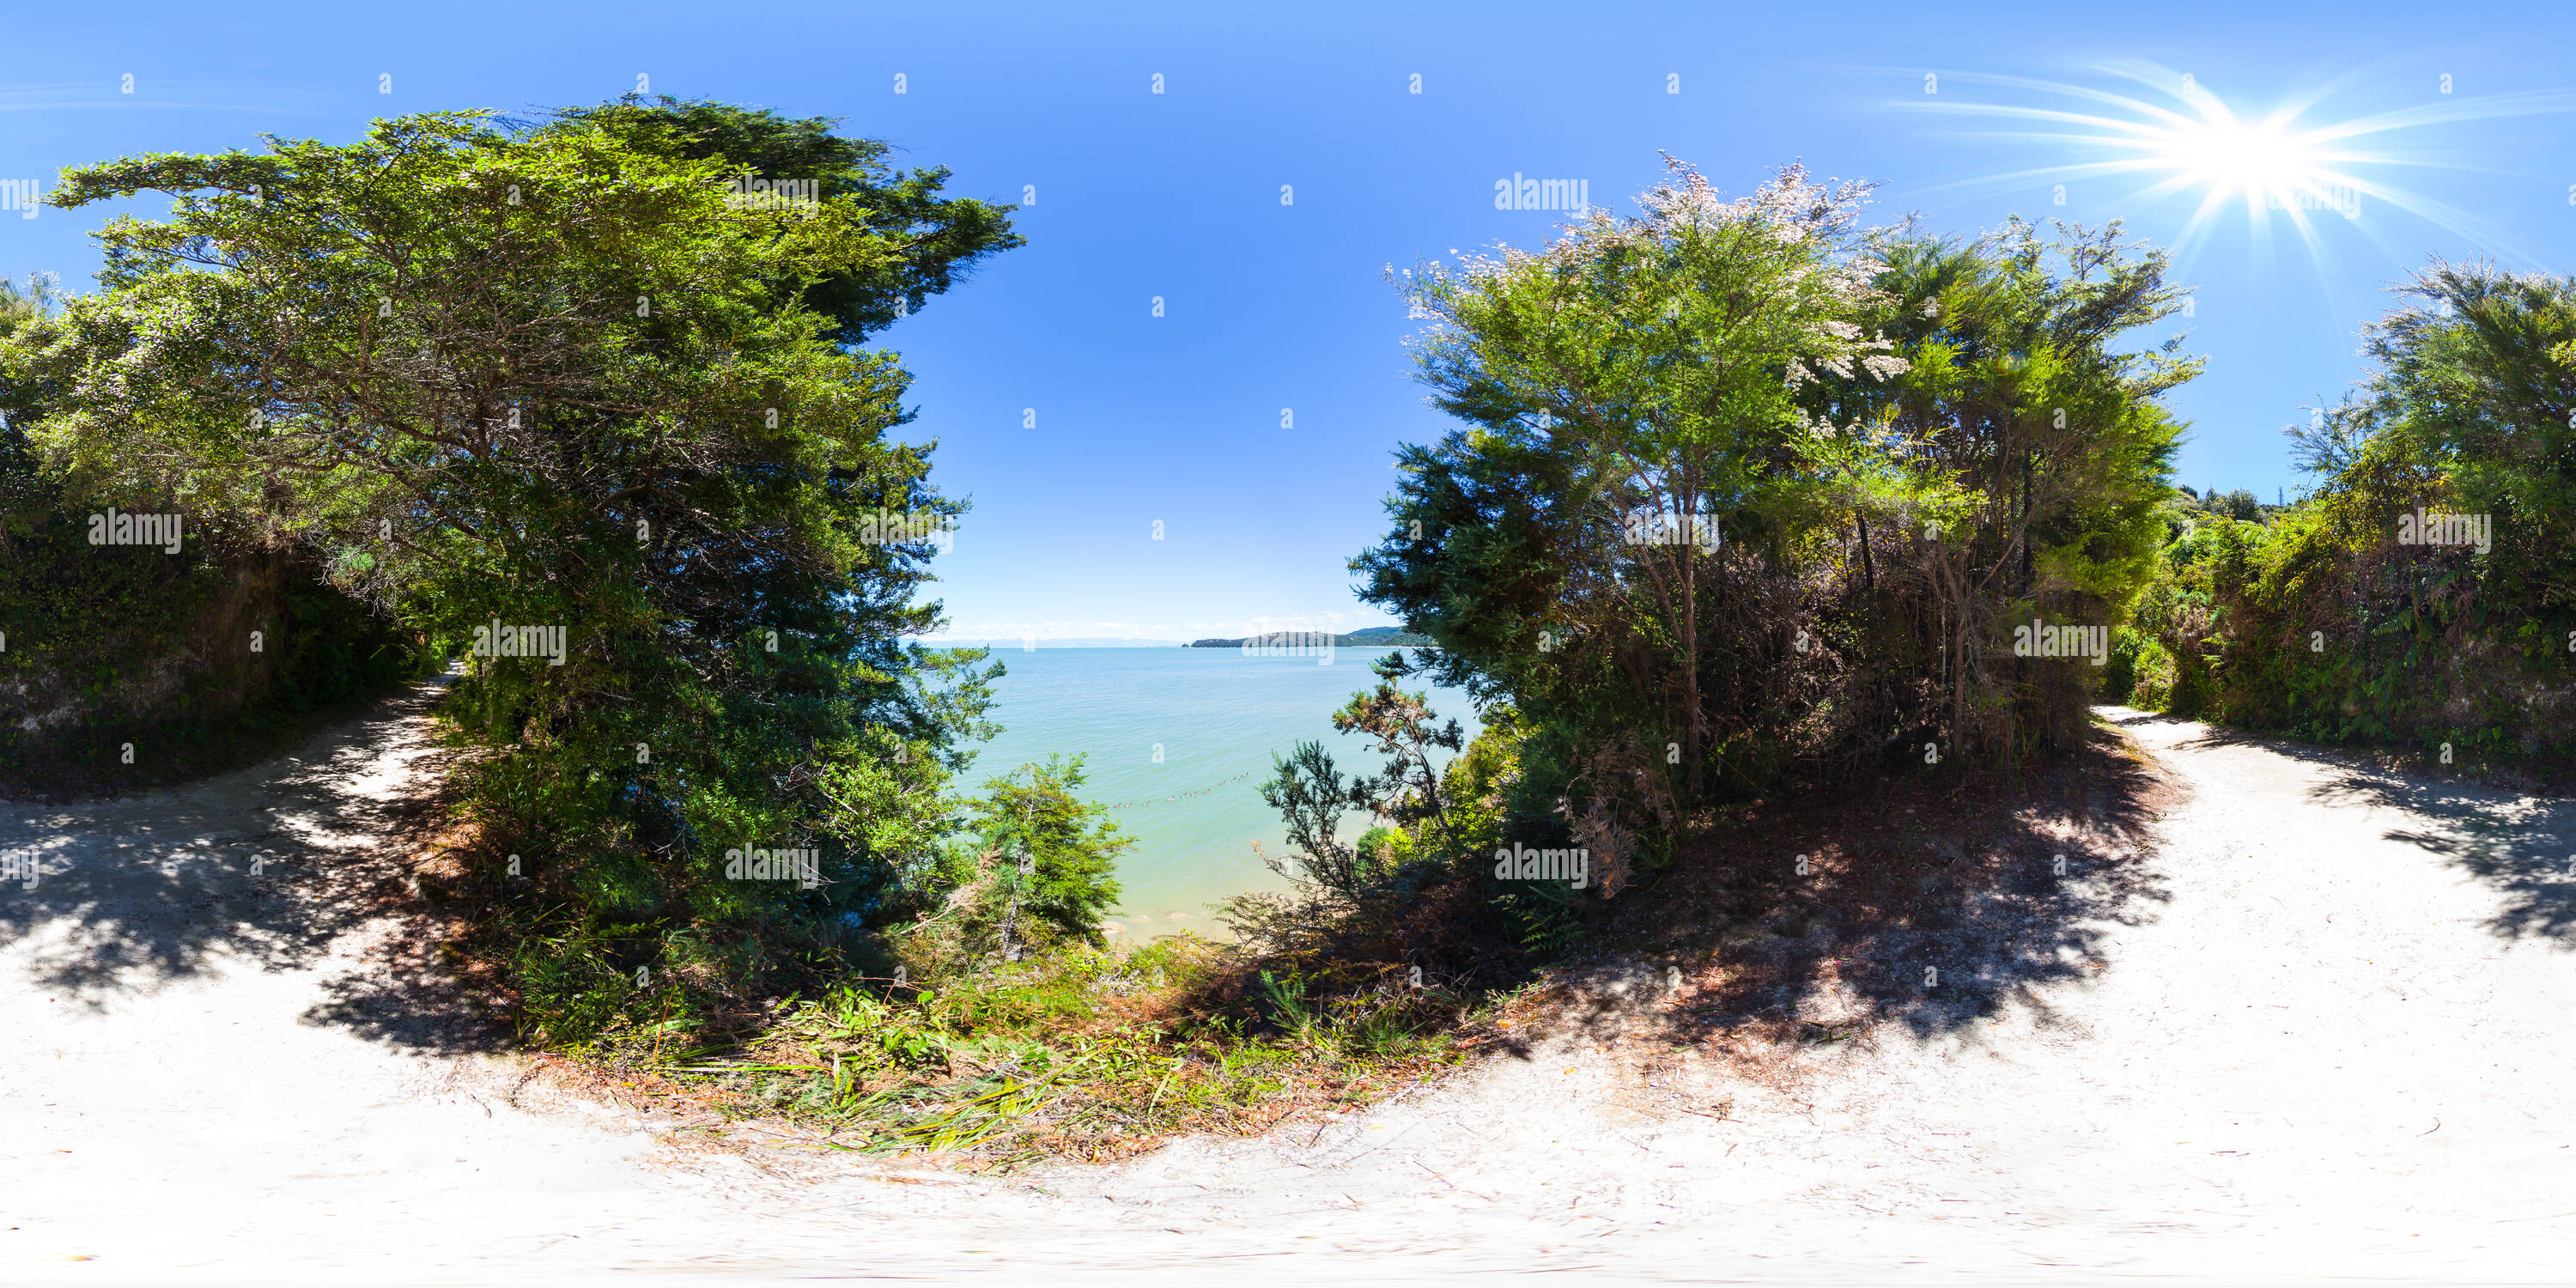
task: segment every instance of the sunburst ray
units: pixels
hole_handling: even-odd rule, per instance
[[[2538,91],[2455,99],[2322,122],[2309,120],[2320,104],[2366,74],[2363,68],[2291,96],[2265,112],[2241,111],[2181,73],[2148,62],[2102,64],[2096,72],[2152,90],[2164,103],[2109,89],[2015,76],[1945,72],[1944,81],[2058,98],[2064,105],[2025,101],[1899,100],[1903,108],[1992,121],[2000,128],[1958,132],[1957,137],[2057,147],[2074,159],[1928,185],[1919,194],[1997,195],[2030,185],[2133,176],[2141,181],[2119,204],[2143,208],[2196,196],[2171,239],[2183,257],[2205,244],[2230,209],[2242,207],[2252,255],[2267,260],[2281,220],[2321,274],[2329,252],[2321,216],[2357,219],[2365,203],[2428,223],[2455,238],[2538,263],[2544,256],[2486,220],[2409,186],[2389,172],[2404,169],[2483,170],[2432,150],[2385,146],[2390,135],[2474,121],[2576,111],[2576,91]],[[2375,245],[2388,246],[2390,229],[2370,224],[2361,231]]]

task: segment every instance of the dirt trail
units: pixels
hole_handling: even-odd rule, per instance
[[[1925,1041],[1896,1026],[1825,1048],[1785,1091],[1731,1083],[1689,1064],[1642,1075],[1631,1053],[1562,1046],[1499,1062],[1348,1120],[1251,1141],[1189,1141],[1128,1165],[986,1181],[779,1150],[690,1150],[628,1116],[530,1090],[512,1059],[454,1050],[384,974],[399,924],[364,896],[386,872],[374,853],[424,754],[417,696],[271,765],[150,797],[64,808],[0,805],[0,848],[43,852],[39,885],[0,898],[0,1279],[15,1281],[602,1281],[650,1269],[722,1280],[829,1274],[1315,1282],[1560,1269],[1617,1280],[2398,1277],[2565,1280],[2576,1247],[2576,805],[2359,770],[2341,759],[2114,710],[2188,791],[2141,899],[2104,930],[2104,967],[2088,979],[2027,989],[1990,1019]]]

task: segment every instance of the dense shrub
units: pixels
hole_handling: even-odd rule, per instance
[[[2401,303],[2365,337],[2378,368],[2350,397],[2291,431],[2303,464],[2320,479],[2315,493],[2256,524],[2212,516],[2205,507],[2177,505],[2158,581],[2138,602],[2133,624],[2172,652],[2177,673],[2164,709],[2318,739],[2433,753],[2440,747],[2563,773],[2576,753],[2576,471],[2576,282],[2436,262],[2401,291]],[[2419,517],[2470,515],[2484,545],[2416,540]]]
[[[324,582],[317,562],[265,543],[211,515],[191,514],[179,548],[91,545],[89,517],[101,507],[47,468],[28,432],[62,393],[54,383],[0,367],[0,638],[0,788],[42,794],[129,790],[224,768],[271,749],[302,714],[343,706],[416,672],[427,660],[419,640]],[[41,277],[25,288],[0,278],[0,342],[49,323],[60,300]],[[162,491],[139,494],[148,513],[185,512],[187,498]]]
[[[194,520],[246,547],[288,550],[464,671],[442,711],[462,751],[455,778],[470,836],[445,891],[478,911],[477,943],[506,962],[524,1021],[551,1042],[693,1029],[757,993],[870,968],[886,951],[875,931],[941,911],[1006,847],[1004,943],[1036,928],[1083,939],[1114,896],[1115,837],[1072,800],[1080,765],[1035,768],[999,783],[980,811],[954,791],[999,673],[978,651],[926,649],[908,639],[938,624],[938,604],[914,602],[941,531],[963,510],[928,483],[930,447],[899,441],[908,377],[892,354],[856,348],[866,333],[947,287],[983,256],[1016,244],[1003,208],[939,195],[944,172],[888,170],[882,145],[833,136],[828,124],[705,103],[631,100],[517,125],[466,112],[383,120],[350,145],[274,140],[263,153],[148,156],[69,170],[53,201],[68,208],[158,190],[173,198],[167,218],[110,222],[102,287],[7,337],[12,386],[43,393],[24,438],[69,496],[136,509],[186,496]],[[743,176],[817,178],[816,202],[802,209],[727,199]],[[320,650],[316,675],[347,674],[357,660]]]
[[[1969,243],[1857,226],[1861,189],[1814,184],[1794,168],[1747,199],[1725,202],[1679,165],[1632,220],[1597,211],[1544,249],[1416,268],[1397,283],[1430,326],[1416,347],[1421,379],[1461,425],[1437,445],[1403,447],[1389,537],[1355,561],[1369,597],[1439,643],[1406,665],[1513,711],[1513,781],[1493,843],[1584,849],[1598,872],[1580,898],[1611,897],[1664,864],[1712,804],[1929,763],[2012,763],[2076,743],[2102,670],[2077,657],[2042,656],[2031,626],[2108,628],[2153,578],[2177,428],[2158,400],[2198,368],[2169,345],[2138,352],[2128,334],[2179,309],[2161,254],[2123,244],[2116,229],[2039,231],[2021,223]],[[1416,823],[1412,849],[1501,906],[1568,895],[1566,883],[1497,882],[1477,849]]]

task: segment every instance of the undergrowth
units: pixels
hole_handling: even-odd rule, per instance
[[[614,1068],[655,1076],[734,1119],[784,1121],[820,1131],[828,1147],[862,1153],[936,1155],[965,1170],[1009,1169],[1050,1157],[1099,1162],[1131,1156],[1179,1133],[1254,1134],[1303,1109],[1356,1108],[1456,1061],[1491,1039],[1509,991],[1451,991],[1395,979],[1369,990],[1322,990],[1292,968],[1262,965],[1236,946],[1183,935],[1124,950],[1065,945],[1013,962],[945,969],[932,951],[904,951],[898,977],[840,982],[811,997],[778,998],[764,1015],[745,1017],[739,1036],[695,1047],[659,1046],[646,1031],[595,1052]]]

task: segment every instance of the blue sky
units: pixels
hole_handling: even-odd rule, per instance
[[[2067,129],[1975,114],[1978,107],[2101,109],[2036,81],[2183,108],[2171,93],[2105,69],[2192,80],[2244,118],[2313,96],[2302,126],[2411,110],[2441,118],[2350,143],[2452,167],[2364,164],[2356,218],[2316,214],[2313,252],[2280,215],[2257,235],[2238,202],[2204,224],[2177,276],[2198,290],[2188,345],[2211,365],[2173,404],[2195,426],[2179,475],[2191,485],[2296,490],[2279,429],[2362,374],[2355,335],[2387,284],[2435,253],[2560,273],[2576,267],[2576,23],[2561,5],[2291,3],[2152,6],[1149,4],[285,6],[231,18],[197,5],[58,6],[9,20],[12,55],[0,75],[0,176],[44,184],[63,166],[134,152],[248,147],[261,132],[345,140],[375,116],[457,107],[516,109],[603,100],[637,87],[848,118],[845,131],[888,139],[908,163],[953,167],[955,193],[1031,203],[1019,220],[1031,243],[880,337],[916,371],[914,436],[940,440],[934,478],[974,504],[937,588],[961,636],[1189,638],[1289,626],[1353,628],[1389,620],[1354,597],[1344,561],[1378,536],[1392,445],[1443,431],[1406,374],[1405,313],[1381,269],[1500,241],[1534,245],[1559,216],[1493,208],[1497,178],[1583,179],[1593,202],[1624,209],[1670,151],[1737,192],[1794,158],[1825,175],[1879,179],[1878,213],[1920,212],[1932,229],[1973,234],[2011,215],[2107,220],[2166,245],[2184,237],[2202,189],[2143,199],[2152,177],[2039,171],[2115,156],[2100,145],[1984,135]],[[77,288],[94,269],[95,210],[0,215],[0,274],[54,271]],[[2438,197],[2455,217],[2430,219],[2381,193]]]

